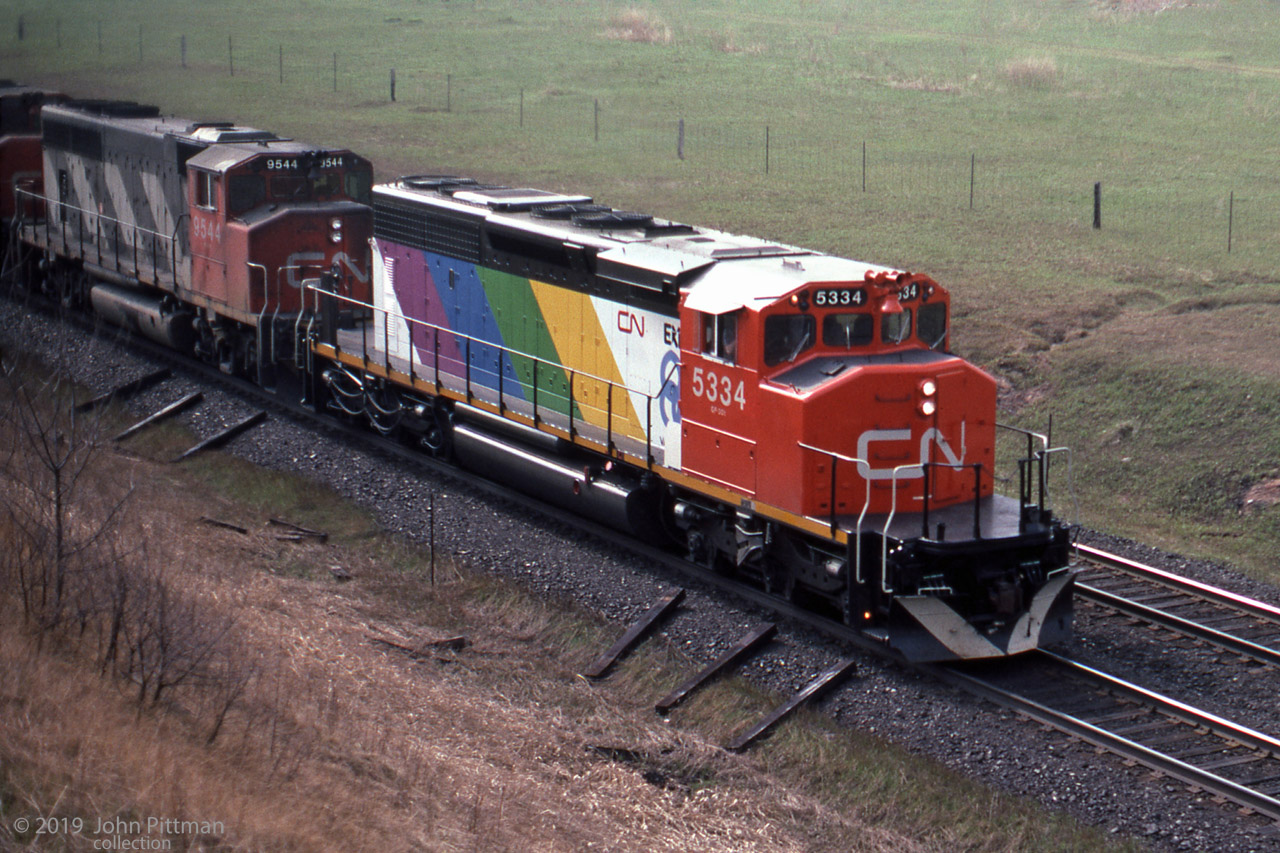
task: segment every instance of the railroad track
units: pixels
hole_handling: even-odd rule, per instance
[[[1075,584],[1078,598],[1146,622],[1158,625],[1262,663],[1280,667],[1280,608],[1226,590],[1211,586],[1084,545],[1078,545],[1076,551],[1087,565]]]
[[[922,666],[936,678],[1159,773],[1280,823],[1280,740],[1043,649],[998,666]]]

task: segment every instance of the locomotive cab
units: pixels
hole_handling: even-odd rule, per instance
[[[310,150],[261,132],[238,128],[203,127],[195,132],[218,142],[187,161],[193,290],[248,323],[262,314],[296,314],[301,308],[301,280],[330,274],[340,294],[367,301],[369,297],[368,239],[372,236],[372,217],[368,206],[373,174],[368,161],[346,150]]]
[[[1021,465],[1018,498],[996,494],[996,382],[987,373],[949,352],[950,294],[928,277],[822,256],[798,255],[744,262],[710,271],[683,300],[681,404],[685,467],[715,485],[749,496],[751,507],[769,506],[789,515],[790,528],[824,529],[831,542],[797,536],[778,527],[738,524],[719,546],[727,559],[785,593],[826,601],[848,621],[886,639],[911,658],[984,657],[1011,653],[1065,636],[1071,623],[1067,527],[1051,519],[1045,495],[1049,448],[1031,449]]]

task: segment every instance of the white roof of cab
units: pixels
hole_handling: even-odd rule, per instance
[[[685,307],[702,313],[721,314],[744,308],[758,311],[804,286],[818,284],[841,286],[857,286],[871,276],[882,273],[892,277],[898,275],[900,271],[863,262],[818,254],[806,254],[746,260],[742,259],[716,263],[693,283],[686,291]]]

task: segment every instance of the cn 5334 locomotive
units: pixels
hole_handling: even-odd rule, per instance
[[[602,522],[684,551],[691,560],[837,617],[915,661],[1006,656],[1061,639],[1071,631],[1070,531],[1048,505],[1049,442],[1042,435],[1009,430],[1020,457],[997,469],[996,382],[949,351],[951,295],[928,276],[613,209],[586,196],[492,185],[453,176],[418,176],[373,186],[371,164],[349,151],[308,146],[231,124],[179,121],[135,104],[71,102],[12,86],[0,89],[0,114],[28,117],[0,127],[0,204],[10,220],[10,276],[157,340],[404,440]],[[13,150],[38,148],[39,171],[8,166]]]

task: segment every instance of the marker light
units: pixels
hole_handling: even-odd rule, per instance
[[[931,399],[927,399],[922,401],[919,407],[920,413],[926,417],[932,416],[936,411],[936,403]]]
[[[935,382],[930,379],[925,379],[920,385],[920,392],[926,397],[933,397],[937,392],[937,387]]]
[[[331,231],[330,238],[332,243],[339,244],[342,240],[342,233],[343,223],[341,219],[335,217],[330,221]]]

